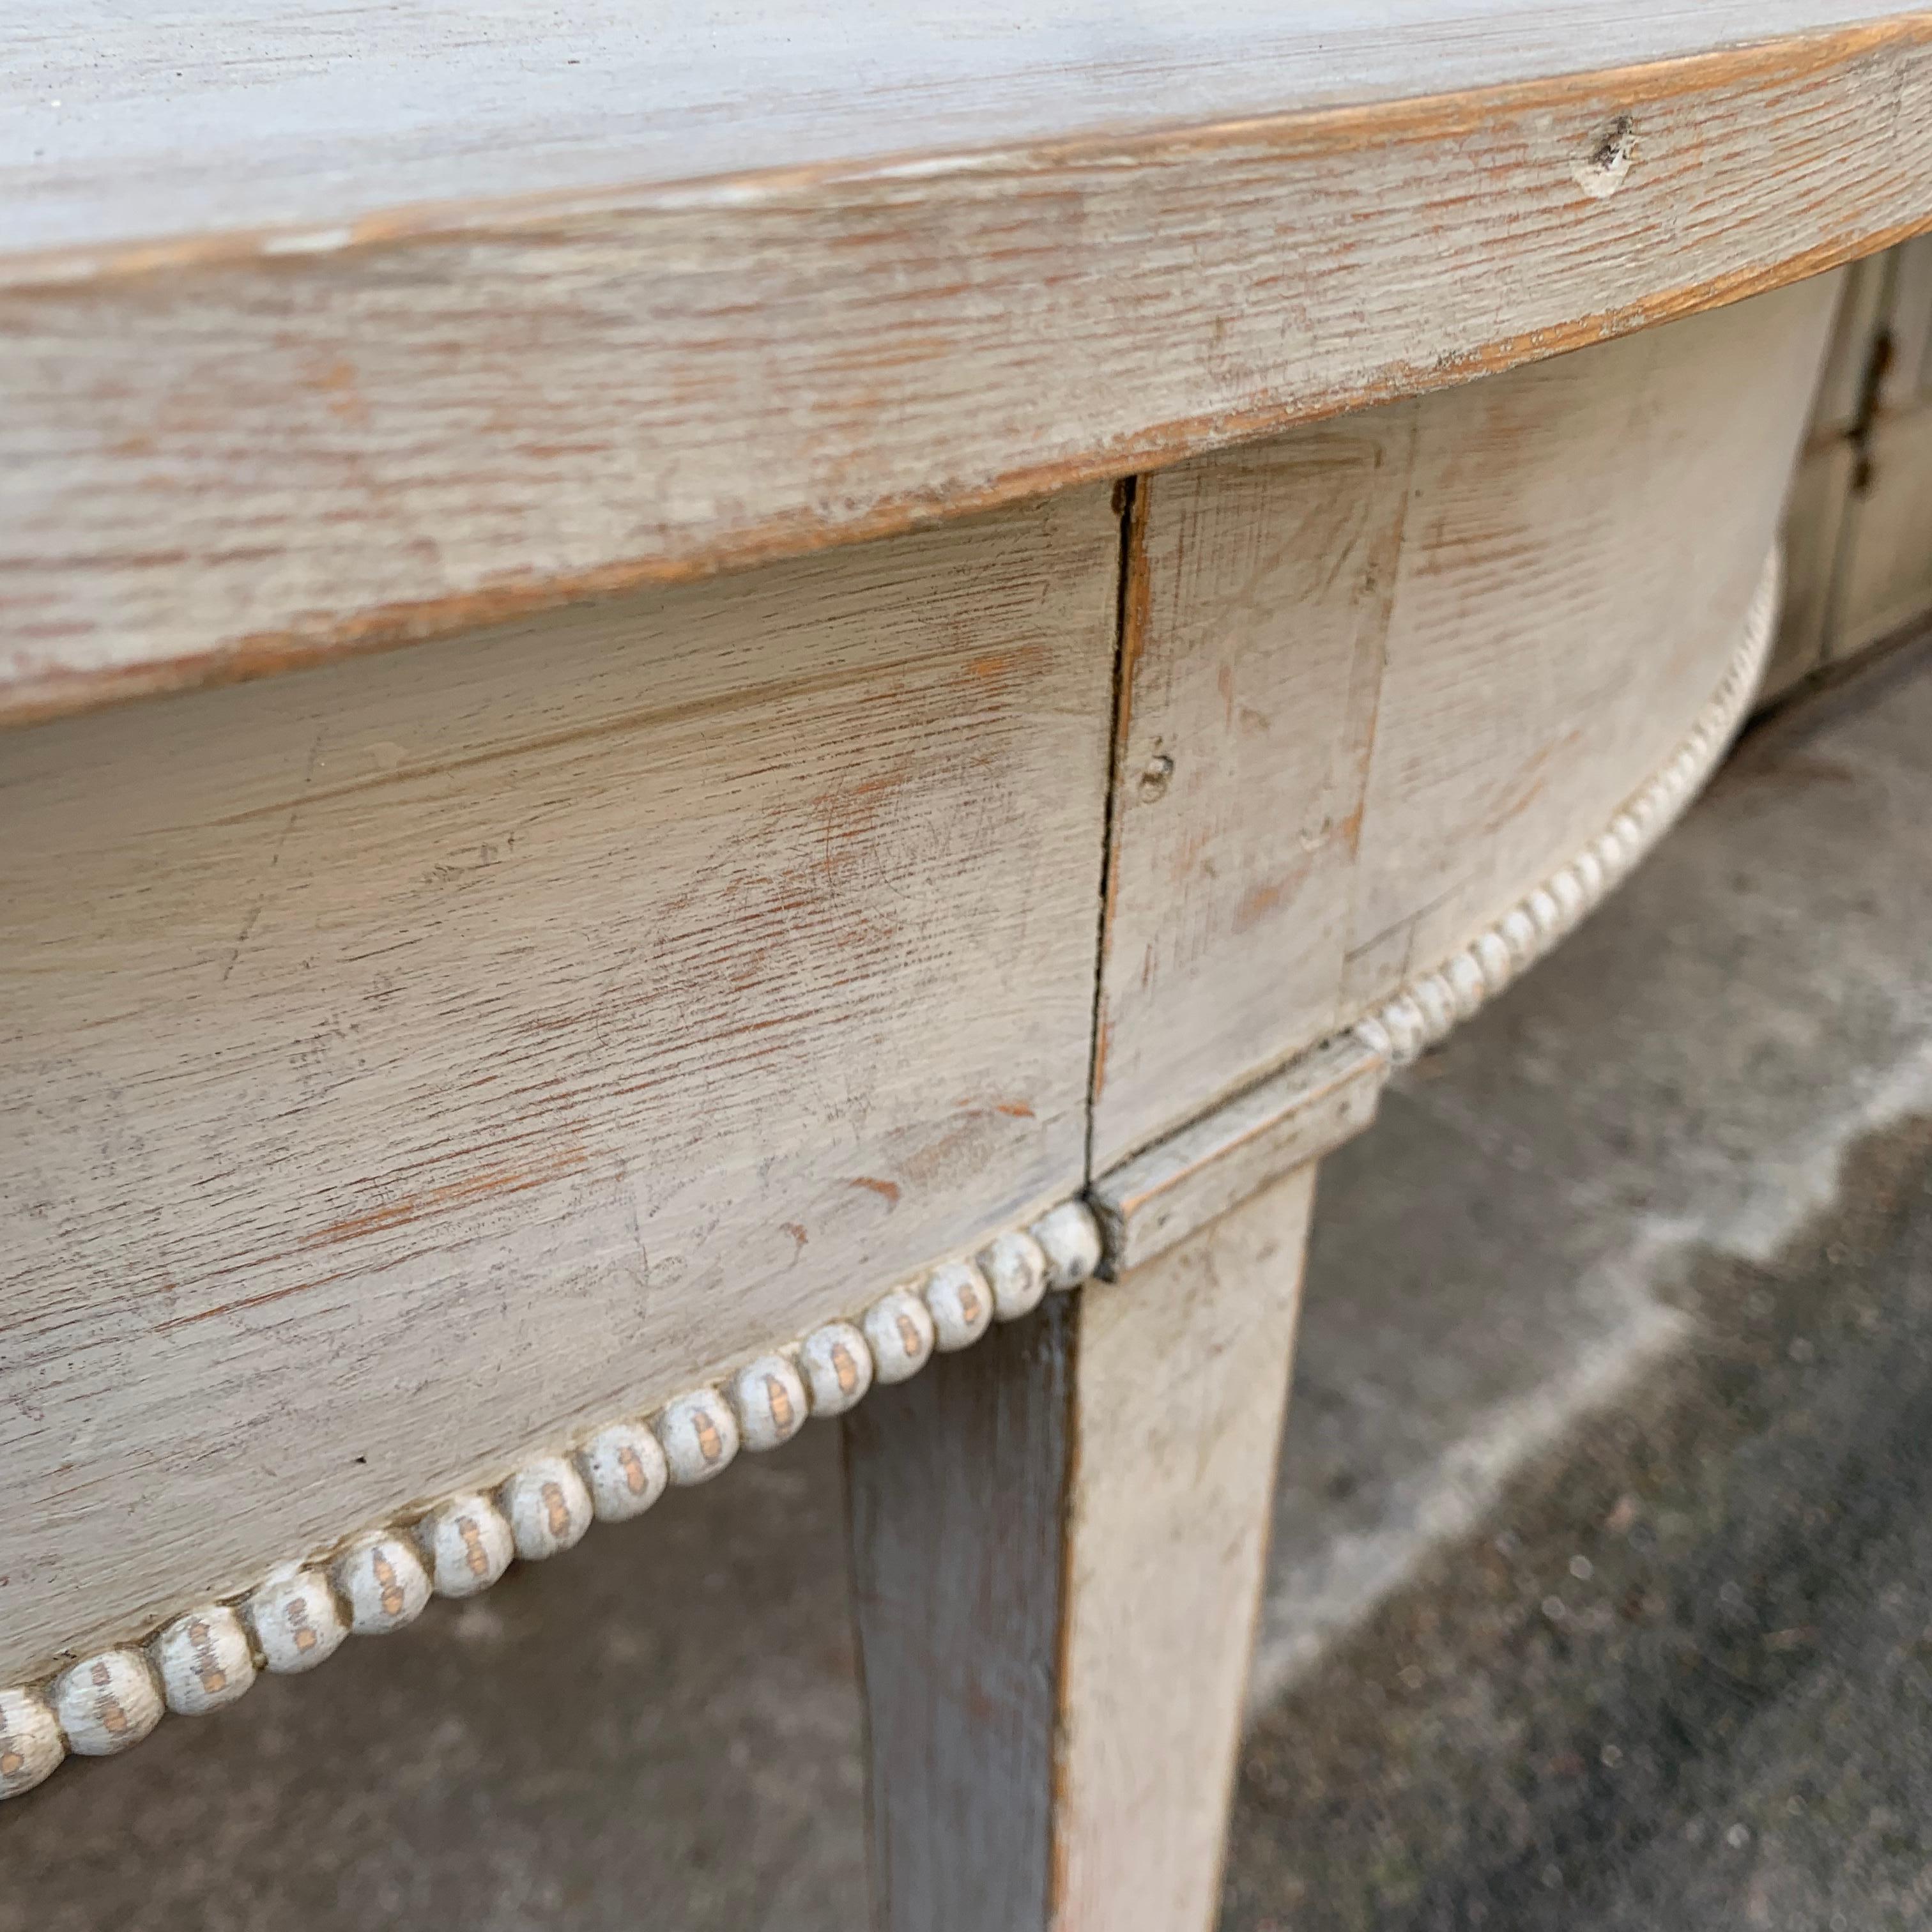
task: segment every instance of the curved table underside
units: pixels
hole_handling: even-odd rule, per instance
[[[394,200],[376,206],[351,162],[316,174],[398,88],[382,43],[328,92],[332,50],[286,22],[262,66],[304,112],[256,185],[236,168],[206,232],[186,232],[127,182],[140,144],[199,128],[208,100],[245,122],[219,69],[197,66],[181,114],[130,114],[122,143],[104,100],[68,134],[46,106],[15,122],[40,148],[0,256],[0,719],[34,719],[142,693],[248,677],[622,590],[874,536],[1177,460],[1378,400],[1462,382],[1804,277],[1932,222],[1932,14],[1916,10],[1847,25],[1846,6],[1760,8],[1482,8],[1352,40],[1340,67],[1321,68],[1340,16],[1263,40],[1256,69],[1207,41],[1177,109],[1198,124],[1147,125],[1148,62],[1190,66],[1189,46],[1129,40],[1041,83],[1067,98],[1049,112],[994,62],[962,98],[963,113],[1004,100],[993,149],[921,147],[880,158],[868,142],[898,140],[920,96],[889,82],[873,134],[828,133],[836,159],[800,135],[783,167],[740,128],[692,165],[742,152],[752,172],[671,181],[651,148],[548,138],[523,196],[454,133],[411,122]],[[700,125],[721,100],[679,68],[663,84]],[[494,101],[488,36],[470,71],[480,100]],[[460,175],[482,198],[448,198]]]

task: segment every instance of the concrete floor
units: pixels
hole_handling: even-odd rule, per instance
[[[1226,1932],[1336,1928],[1904,1927],[1932,1922],[1932,653],[1907,652],[1757,732],[1671,842],[1564,950],[1399,1084],[1377,1128],[1325,1169],[1227,1888]],[[846,1616],[835,1436],[820,1430],[464,1605],[438,1604],[410,1632],[350,1648],[313,1679],[266,1680],[232,1712],[168,1724],[126,1760],[79,1764],[0,1813],[0,1932],[434,1927],[822,1932],[864,1924],[856,1680]]]

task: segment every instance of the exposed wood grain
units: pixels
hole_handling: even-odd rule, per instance
[[[869,1399],[845,1421],[854,1595],[867,1706],[870,1846],[875,1922],[881,1932],[1043,1932],[1048,1900],[1066,1489],[1072,1470],[1070,1413],[1080,1303],[1054,1295],[1029,1318],[998,1326],[980,1346]]]
[[[1583,850],[1630,793],[1664,764],[1727,668],[1772,542],[1831,319],[1836,287],[1825,279],[1429,400],[1420,427],[1362,821],[1346,1004],[1353,1011],[1448,957],[1541,877]]]
[[[1313,1168],[1304,1166],[1147,1266],[995,1331],[986,1343],[858,1410],[846,1424],[856,1607],[868,1718],[874,1898],[882,1932],[1203,1932],[1213,1918],[1222,1826],[1266,1538],[1268,1496],[1284,1405]]]
[[[1418,405],[1407,403],[1310,428],[1252,448],[1204,458],[1143,480],[1136,505],[1132,591],[1126,607],[1107,927],[1094,1094],[1094,1162],[1104,1168],[1332,1026],[1353,899],[1355,844],[1404,518]]]
[[[1660,766],[1725,674],[1770,547],[1836,293],[1828,277],[1554,360],[1182,465],[1142,484],[1131,553],[1094,1104],[1094,1164],[1102,1171],[1340,1028],[1450,955],[1601,831],[1616,808]]]
[[[1094,1181],[1088,1193],[1107,1238],[1107,1274],[1114,1276],[1153,1259],[1294,1168],[1312,1162],[1370,1125],[1389,1067],[1384,1058],[1349,1036],[1317,1048]]]
[[[940,531],[291,679],[26,730],[2,742],[0,1102],[16,1128],[0,1147],[0,1444],[12,1503],[0,1516],[0,1682],[256,1581],[266,1567],[452,1490],[488,1486],[572,1428],[647,1411],[1074,1192],[1081,1184],[1118,536],[1105,491],[1087,490]]]
[[[124,263],[37,256],[0,304],[0,713],[24,718],[437,634],[565,600],[888,531],[1075,481],[1151,465],[1376,399],[1442,386],[1776,285],[1932,222],[1932,14],[1877,24],[1628,69],[1195,128],[1081,139],[934,162],[800,169],[704,189],[647,188],[383,215],[343,235],[230,237]]]
[[[1055,1845],[1054,1932],[1206,1932],[1216,1916],[1221,1848],[1265,1551],[1274,1465],[1285,1407],[1314,1168],[1300,1168],[1153,1262],[1083,1296],[1076,1388],[1076,1474],[1070,1498]]]
[[[278,225],[333,226],[400,206],[715,176],[1390,98],[1665,58],[1871,19],[1889,10],[1863,0],[1305,0],[1288,14],[1263,0],[1206,0],[1180,13],[1073,0],[1044,12],[1019,0],[980,0],[966,16],[942,0],[823,0],[808,10],[759,5],[641,9],[614,0],[536,8],[505,0],[452,6],[352,0],[319,9],[306,0],[184,0],[161,12],[104,0],[68,0],[56,15],[25,0],[6,0],[0,28],[0,249],[92,247]]]

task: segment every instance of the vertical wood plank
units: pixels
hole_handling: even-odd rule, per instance
[[[1898,413],[1878,416],[1864,452],[1868,465],[1850,514],[1837,626],[1828,652],[1833,660],[1849,657],[1881,640],[1932,606],[1932,403]]]
[[[1244,1696],[1264,1570],[1274,1470],[1286,1402],[1315,1166],[1302,1167],[1120,1282],[1084,1292],[1076,1397],[1078,1456],[1070,1509],[1052,1932],[1204,1932],[1214,1924]]]
[[[1795,468],[1783,525],[1786,588],[1777,644],[1760,692],[1760,701],[1777,696],[1820,666],[1827,658],[1833,633],[1842,549],[1852,524],[1852,485],[1857,467],[1857,451],[1850,436],[1840,432],[1814,442]]]
[[[1306,1165],[1120,1281],[1092,1284],[853,1412],[846,1435],[855,1590],[868,1719],[875,1915],[880,1932],[1197,1932],[1211,1924],[1284,1408],[1314,1169]]]
[[[850,1546],[868,1728],[870,1854],[876,1923],[886,1932],[1031,1932],[1045,1924],[1049,1886],[1054,1745],[1065,1496],[1072,1450],[1070,1413],[1078,1300],[1054,1294],[1030,1317],[996,1327],[974,1348],[940,1358],[916,1378],[875,1392],[844,1419]]]
[[[1142,478],[1126,614],[1110,882],[1094,1096],[1094,1166],[1102,1169],[1202,1111],[1267,1065],[1315,1042],[1334,1023],[1348,934],[1354,845],[1401,536],[1418,406],[1402,403]]]

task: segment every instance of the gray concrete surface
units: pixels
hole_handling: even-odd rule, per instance
[[[1906,654],[1756,734],[1670,842],[1564,950],[1402,1082],[1378,1127],[1325,1171],[1228,1888],[1228,1932],[1351,1927],[1886,1927],[1931,1924],[1932,1379],[1932,662]],[[128,1759],[76,1766],[0,1813],[0,1932],[450,1927],[844,1930],[864,1924],[856,1670],[847,1625],[836,1437],[821,1431],[496,1588],[203,1721],[173,1720]]]
[[[1310,1262],[1311,1294],[1276,1515],[1270,1590],[1253,1674],[1257,1706],[1283,1690],[1409,1570],[1424,1545],[1468,1532],[1524,1460],[1546,1452],[1587,1412],[1695,1339],[1672,1283],[1701,1248],[1762,1258],[1836,1196],[1840,1159],[1858,1136],[1932,1102],[1932,639],[1758,727],[1660,852],[1551,960],[1391,1087],[1376,1128],[1324,1167]]]

